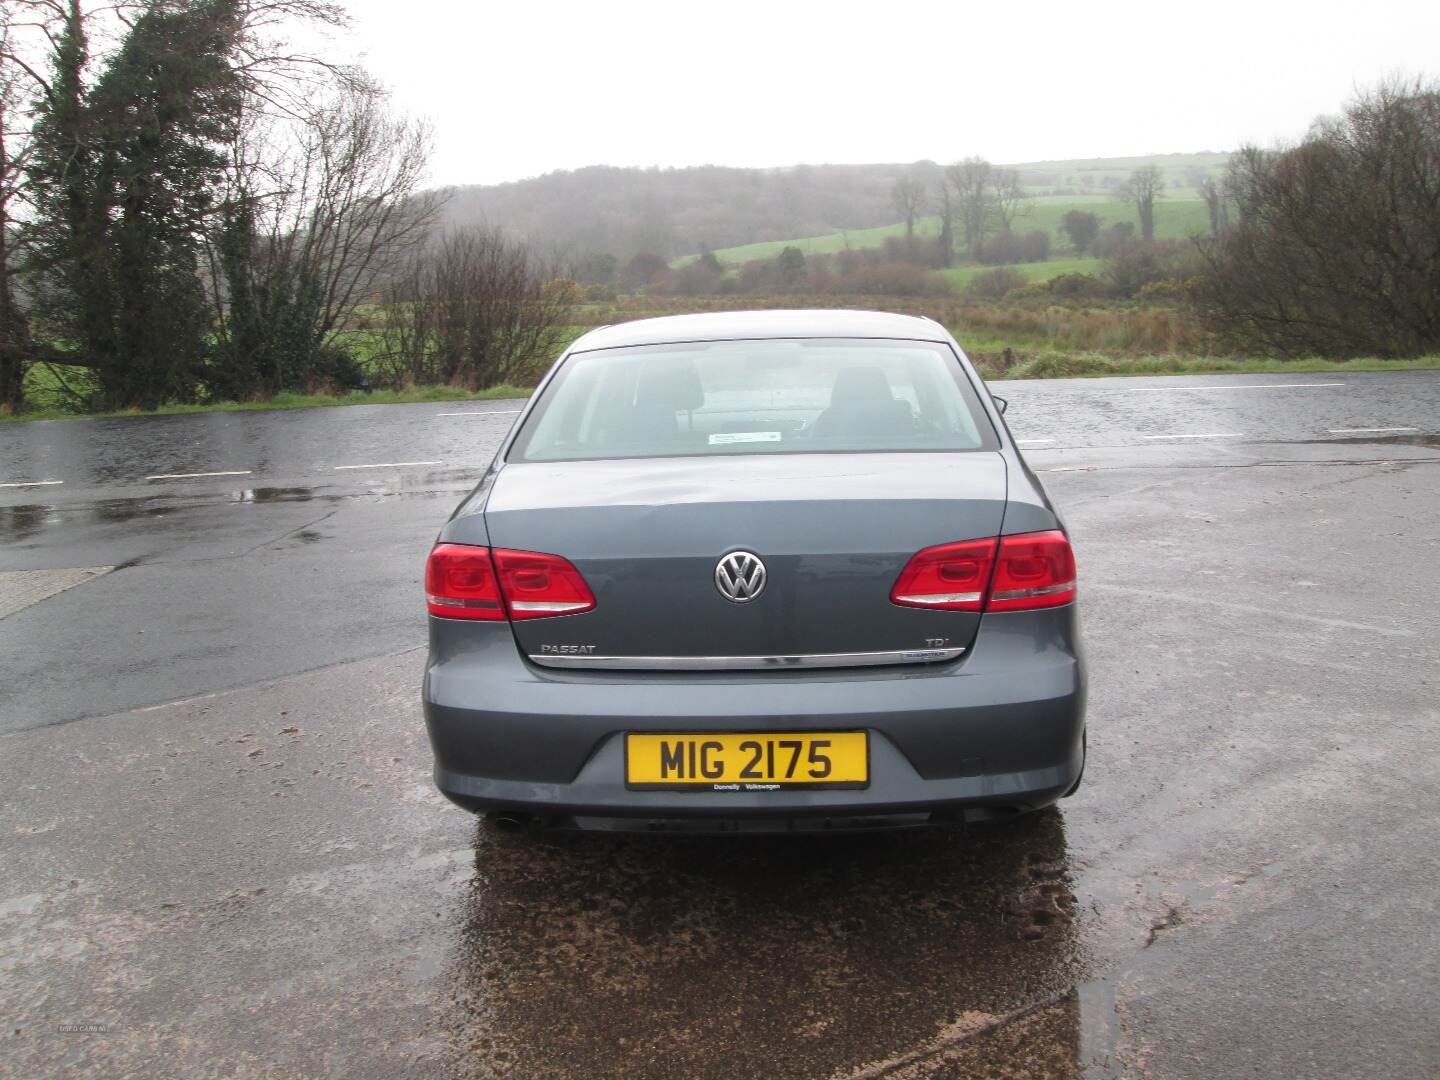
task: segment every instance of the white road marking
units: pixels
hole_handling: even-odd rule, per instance
[[[1237,384],[1194,386],[1166,386],[1110,388],[1094,388],[1102,392],[1190,392],[1224,390],[1259,390],[1340,387],[1348,384],[1341,382],[1320,383],[1268,384]]]
[[[413,461],[409,462],[381,463],[337,466],[332,468],[336,471],[382,468],[390,468],[443,465],[442,461]]]
[[[1336,434],[1367,433],[1382,433],[1413,432],[1419,429],[1412,427],[1379,427],[1372,428],[1328,429],[1329,433]]]
[[[251,475],[252,470],[235,470],[231,471],[200,472],[177,474],[160,474],[145,476],[146,480],[161,480],[218,477]]]
[[[1227,438],[1244,437],[1239,433],[1194,433],[1188,434],[1142,435],[1141,438],[1152,440],[1192,439],[1211,438]]]
[[[1016,442],[1021,445],[1030,444],[1051,443],[1057,441],[1053,438],[1033,438],[1029,439],[1017,439]]]
[[[45,480],[47,481],[15,482],[0,483],[0,487],[7,488],[23,488],[43,486],[50,486],[61,485],[65,481],[57,480]]]
[[[435,414],[442,417],[467,416],[493,416],[516,415],[524,410],[515,409],[517,410],[499,410],[452,412],[444,412]]]

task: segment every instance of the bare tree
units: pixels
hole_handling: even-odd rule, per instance
[[[954,197],[954,212],[960,217],[967,253],[971,259],[978,258],[983,245],[991,214],[995,170],[989,162],[979,157],[970,157],[949,166],[945,171],[945,182]]]
[[[954,257],[954,236],[953,231],[954,209],[948,180],[942,175],[937,183],[936,196],[936,208],[939,216],[940,226],[938,241],[938,261],[941,267],[949,267],[953,265]]]
[[[312,384],[362,381],[358,371],[334,355],[357,330],[355,312],[397,274],[410,250],[423,239],[439,204],[436,195],[418,193],[428,160],[430,133],[426,124],[389,114],[384,97],[368,86],[348,80],[306,102],[292,97],[282,114],[262,114],[243,141],[237,141],[225,211],[210,239],[210,281],[215,297],[223,359],[216,386],[227,396],[264,395]]]
[[[1207,176],[1200,180],[1197,188],[1207,207],[1209,217],[1210,233],[1211,238],[1217,237],[1228,222],[1227,204],[1223,185],[1211,177]]]
[[[570,300],[567,290],[551,287],[551,274],[523,246],[492,230],[472,228],[447,234],[428,247],[413,253],[403,274],[385,292],[380,306],[383,317],[382,346],[375,361],[391,385],[442,384],[482,388],[523,376],[537,363],[549,360],[564,342]]]
[[[925,186],[913,173],[898,177],[892,188],[892,198],[895,208],[905,222],[907,248],[913,250],[915,219],[925,203]]]
[[[1116,191],[1116,197],[1135,206],[1139,220],[1142,239],[1149,241],[1154,240],[1154,201],[1163,195],[1165,188],[1164,172],[1157,166],[1150,165],[1135,169],[1131,175]]]
[[[1284,356],[1419,356],[1440,349],[1440,83],[1390,81],[1355,97],[1340,116],[1317,124],[1301,143],[1274,152],[1246,146],[1232,157],[1226,184],[1227,200],[1237,209],[1236,222],[1199,246],[1208,266],[1193,295],[1207,323],[1240,348]]]
[[[992,184],[994,207],[1001,231],[1009,231],[1015,218],[1018,214],[1029,196],[1022,183],[1020,174],[1016,169],[994,169]]]

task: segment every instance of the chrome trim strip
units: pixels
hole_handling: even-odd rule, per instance
[[[1076,581],[1073,580],[1049,586],[1027,589],[1006,590],[994,592],[991,599],[1017,599],[1049,595],[1074,590],[1076,586]]]
[[[587,609],[593,605],[583,602],[554,602],[532,601],[512,601],[510,606],[513,610],[528,612],[541,612],[551,614],[559,614],[575,612]]]
[[[557,668],[578,669],[702,671],[721,670],[758,670],[834,668],[945,662],[960,657],[965,648],[892,650],[891,651],[760,656],[630,656],[531,654],[528,658],[538,665]]]
[[[938,605],[954,603],[974,603],[979,601],[983,595],[979,592],[967,592],[963,593],[946,593],[903,595],[893,598],[899,602],[924,605]]]

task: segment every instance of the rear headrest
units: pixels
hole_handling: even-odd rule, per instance
[[[705,399],[703,385],[691,362],[684,360],[648,364],[641,370],[636,387],[636,405],[658,407],[687,412],[702,407]]]
[[[893,401],[893,394],[885,374],[880,367],[842,368],[837,374],[831,393],[831,404],[886,401]]]

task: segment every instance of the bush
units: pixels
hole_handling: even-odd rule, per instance
[[[1067,234],[1073,247],[1078,254],[1085,254],[1098,235],[1100,228],[1100,217],[1091,211],[1071,210],[1064,215],[1060,228]]]
[[[1080,273],[1066,273],[1051,278],[1045,283],[1048,291],[1052,296],[1070,298],[1093,298],[1101,296],[1104,291],[1104,284],[1092,275]]]
[[[668,262],[652,252],[642,252],[633,256],[626,264],[623,275],[623,283],[632,290],[638,289],[650,284],[653,280],[668,269]]]
[[[858,294],[909,297],[937,297],[951,294],[952,290],[948,282],[934,273],[913,264],[900,262],[861,265],[840,276],[833,287],[837,292]]]
[[[801,283],[805,277],[807,268],[805,255],[798,247],[786,246],[775,259],[775,268],[776,274],[783,286],[793,289]]]
[[[1009,373],[1015,378],[1060,378],[1112,374],[1118,365],[1106,357],[1088,354],[1058,353],[1046,352],[1018,364]]]
[[[1023,287],[1028,283],[1028,279],[1021,273],[1008,267],[1002,267],[981,273],[972,278],[965,289],[966,295],[974,298],[995,300],[1004,297],[1013,290]]]
[[[1192,246],[1182,240],[1150,241],[1136,240],[1118,247],[1107,260],[1102,274],[1111,294],[1121,298],[1133,298],[1147,285],[1171,279],[1182,279],[1192,276],[1196,255]]]
[[[615,290],[607,284],[595,283],[588,286],[585,290],[585,299],[589,302],[614,302],[617,297]]]
[[[1135,237],[1135,226],[1127,221],[1112,225],[1099,233],[1090,244],[1089,254],[1102,258],[1109,257],[1122,247],[1131,243]]]
[[[1005,229],[984,241],[978,259],[985,264],[994,265],[1043,261],[1049,257],[1050,235],[1041,229],[1020,235]]]
[[[1192,287],[1190,279],[1184,280],[1172,278],[1166,278],[1145,283],[1135,294],[1135,300],[1143,302],[1181,302],[1187,298]]]
[[[363,367],[348,350],[335,346],[321,346],[312,353],[312,367],[301,389],[308,393],[324,392],[339,393],[355,390],[370,390],[370,384]]]
[[[571,306],[584,302],[585,294],[579,283],[571,277],[556,277],[545,283],[544,292],[546,298],[567,306]]]
[[[1006,300],[1020,300],[1049,299],[1051,295],[1046,282],[1030,281],[1023,285],[1012,289],[1004,295]]]
[[[708,295],[720,291],[720,286],[725,274],[713,257],[708,261],[703,259],[694,261],[674,271],[663,271],[652,278],[651,290],[666,295]]]

